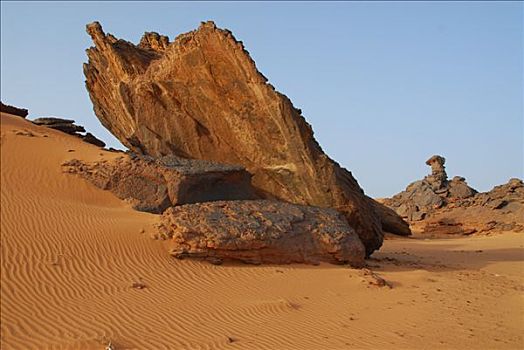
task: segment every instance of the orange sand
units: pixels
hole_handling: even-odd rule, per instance
[[[74,176],[61,172],[61,163],[72,158],[91,160],[117,156],[62,133],[34,125],[20,118],[2,114],[1,145],[1,349],[103,349],[109,340],[119,349],[524,349],[524,234],[510,233],[495,236],[440,240],[406,239],[387,240],[382,250],[369,261],[371,268],[393,285],[393,289],[367,286],[357,271],[341,266],[260,266],[234,265],[216,266],[195,261],[178,261],[168,256],[166,243],[149,238],[157,216],[132,210],[128,204]],[[143,289],[133,289],[132,284],[140,280],[147,286]]]

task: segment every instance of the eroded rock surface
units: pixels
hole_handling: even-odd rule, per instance
[[[431,174],[420,180],[414,182],[407,186],[406,190],[397,194],[391,198],[384,199],[383,203],[394,210],[398,214],[409,222],[418,221],[422,220],[434,212],[450,203],[469,198],[475,195],[477,191],[468,186],[464,178],[456,176],[449,182],[444,166],[445,162],[445,158],[436,154],[426,161],[427,165],[431,166]]]
[[[147,156],[125,155],[109,161],[100,161],[90,164],[74,159],[63,164],[64,171],[74,174],[79,174],[99,188],[110,191],[120,198],[130,201],[135,209],[155,213],[161,213],[168,207],[182,204],[220,200],[252,199],[256,197],[250,183],[250,174],[241,167],[214,163],[206,161],[181,159],[175,156],[167,156],[156,159]]]
[[[440,156],[433,156],[425,163],[432,167],[432,173],[424,178],[409,185],[406,190],[390,198],[381,200],[382,203],[390,207],[409,222],[412,230],[435,236],[450,234],[458,234],[467,235],[475,233],[503,231],[524,231],[524,185],[521,179],[512,179],[506,184],[494,187],[490,192],[479,193],[468,185],[463,177],[455,176],[452,180],[448,180],[444,167],[445,159]]]
[[[52,117],[41,117],[43,118],[38,118],[32,121],[34,124],[47,127],[53,129],[61,131],[68,134],[78,136],[77,132],[78,133],[85,132],[85,127],[78,125],[76,125],[74,120],[65,119]]]
[[[243,165],[253,176],[252,182],[259,195],[269,199],[276,199],[299,204],[336,208],[344,214],[363,242],[369,254],[380,247],[383,239],[380,219],[373,208],[373,204],[365,195],[352,174],[327,156],[314,138],[312,129],[288,98],[275,90],[258,70],[241,42],[237,41],[229,31],[217,28],[213,22],[205,22],[196,30],[179,36],[171,43],[167,37],[152,33],[146,33],[138,46],[105,33],[97,21],[86,27],[95,45],[87,50],[89,61],[84,66],[87,87],[97,116],[105,127],[109,130],[126,146],[135,152],[156,157],[172,154],[186,158],[203,159],[226,163]]]
[[[476,233],[511,231],[524,231],[524,183],[519,179],[510,179],[508,183],[494,187],[490,192],[479,193],[472,197],[457,201],[446,206],[435,212],[425,220],[414,224],[415,228],[420,230],[424,233],[433,235],[452,234],[461,234],[466,235]]]
[[[163,213],[159,230],[161,238],[170,239],[173,245],[171,254],[178,258],[192,257],[207,260],[218,265],[224,260],[234,260],[252,264],[271,263],[310,263],[315,264],[323,261],[338,264],[347,263],[360,268],[364,263],[365,249],[358,236],[339,212],[333,209],[304,206],[275,201],[256,200],[254,201],[226,201],[192,204],[169,208]]]

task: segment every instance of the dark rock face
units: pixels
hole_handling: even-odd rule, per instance
[[[252,264],[271,263],[310,263],[315,264],[323,261],[337,264],[348,263],[356,267],[364,266],[365,249],[358,236],[338,211],[327,208],[310,207],[275,201],[259,200],[255,201],[226,201],[192,204],[169,208],[163,213],[160,226],[160,238],[171,239],[173,246],[172,255],[178,258],[190,257],[204,259],[216,264],[220,263],[224,260],[234,260]]]
[[[393,233],[397,235],[403,236],[407,236],[411,235],[411,230],[408,223],[401,218],[394,210],[379,202],[373,200],[374,207],[381,220],[382,225],[382,229],[387,232]]]
[[[407,186],[406,190],[390,198],[384,200],[385,205],[395,210],[397,214],[404,218],[410,222],[422,220],[432,213],[450,203],[471,197],[475,195],[477,191],[468,186],[464,178],[456,176],[449,182],[444,166],[445,162],[445,158],[437,155],[430,157],[425,163],[430,166],[433,172],[422,180],[414,182]]]
[[[393,209],[410,223],[412,230],[435,236],[454,234],[468,235],[475,233],[505,231],[524,231],[524,185],[521,179],[512,179],[506,184],[494,187],[490,192],[479,193],[467,185],[465,178],[456,176],[450,182],[444,168],[445,158],[438,156],[433,156],[425,163],[432,167],[432,174],[409,185],[406,190],[388,199],[384,199],[383,203]]]
[[[85,132],[85,128],[82,126],[76,125],[74,120],[70,120],[66,119],[50,117],[45,117],[41,118],[38,118],[32,121],[34,124],[43,126],[57,130],[61,131],[68,134],[78,136],[77,133]]]
[[[92,134],[88,132],[86,134],[82,136],[82,139],[86,142],[102,148],[106,146],[106,144],[101,140],[97,138]]]
[[[26,118],[28,114],[28,110],[4,104],[5,103],[0,102],[0,112],[7,113],[13,115],[19,116],[23,118]]]
[[[76,125],[74,120],[58,118],[54,117],[42,117],[34,120],[32,122],[37,125],[43,126],[66,133],[70,135],[76,136],[82,138],[85,142],[90,143],[99,147],[105,147],[105,143],[97,138],[92,134],[88,132],[84,135],[80,134],[86,131],[84,127],[79,125]]]
[[[138,46],[105,33],[98,22],[87,25],[87,31],[96,46],[87,50],[89,61],[84,67],[87,88],[97,116],[105,127],[134,152],[155,157],[174,155],[186,158],[202,159],[231,164],[240,164],[253,174],[252,183],[261,197],[300,204],[334,208],[343,213],[364,244],[368,255],[381,246],[383,238],[380,219],[374,209],[374,205],[365,195],[352,174],[327,156],[313,137],[312,129],[288,98],[275,90],[258,70],[241,42],[237,41],[229,31],[217,28],[212,22],[203,23],[197,30],[179,36],[171,43],[167,37],[152,33],[146,33]]]
[[[63,164],[64,171],[80,175],[98,187],[112,192],[119,198],[129,200],[135,209],[154,213],[161,213],[170,206],[191,203],[221,200],[254,199],[256,197],[250,183],[251,175],[241,167],[231,166],[204,161],[183,159],[173,156],[168,156],[157,159],[145,156],[127,155],[111,161],[102,161],[91,164],[86,164],[78,160],[73,160]]]
[[[68,125],[76,123],[75,122],[75,121],[70,119],[66,119],[54,117],[41,117],[33,120],[32,122],[37,125],[50,126],[66,124]]]

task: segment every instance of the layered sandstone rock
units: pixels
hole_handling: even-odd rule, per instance
[[[175,156],[167,156],[156,159],[147,156],[129,155],[125,155],[109,161],[104,160],[88,164],[75,159],[65,162],[63,166],[65,172],[80,175],[98,187],[113,192],[117,197],[130,201],[135,209],[155,213],[161,213],[170,206],[191,203],[222,200],[254,199],[256,197],[250,183],[250,174],[241,167],[229,166],[206,161],[181,159]]]
[[[178,258],[192,257],[208,260],[213,263],[220,263],[224,260],[234,260],[252,264],[271,263],[308,263],[315,264],[323,261],[337,264],[348,263],[356,267],[364,266],[365,249],[358,236],[339,212],[333,209],[303,206],[277,201],[257,200],[255,201],[224,201],[184,205],[167,209],[162,216],[160,227],[160,237],[172,240],[172,255]]]
[[[84,67],[86,83],[97,117],[123,144],[135,152],[156,157],[173,154],[181,157],[210,160],[231,164],[240,164],[253,174],[252,183],[261,197],[301,204],[335,208],[344,213],[351,226],[357,231],[369,254],[380,247],[383,239],[380,219],[373,207],[373,203],[365,196],[352,174],[327,156],[313,137],[312,129],[288,98],[275,90],[258,70],[241,42],[237,41],[229,31],[217,28],[213,22],[205,22],[196,30],[179,36],[171,43],[167,37],[152,33],[146,33],[138,46],[104,33],[99,23],[95,22],[86,27],[96,46],[87,50],[89,61]]]
[[[88,132],[84,135],[82,133],[86,132],[85,127],[75,124],[75,120],[53,117],[42,117],[36,119],[32,121],[35,125],[43,126],[66,133],[75,136],[80,137],[84,141],[99,147],[105,147],[105,143],[101,140],[97,138],[92,134]]]

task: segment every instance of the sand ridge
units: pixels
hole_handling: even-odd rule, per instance
[[[391,239],[368,262],[371,269],[391,283],[393,289],[368,286],[357,270],[331,265],[254,266],[231,264],[216,266],[196,261],[179,261],[167,255],[168,243],[149,238],[158,216],[132,210],[129,204],[73,175],[62,173],[60,164],[73,158],[89,161],[117,157],[118,153],[107,152],[66,134],[34,125],[18,117],[1,114],[1,349],[103,349],[110,339],[117,349],[518,349],[524,347],[524,297],[523,234],[511,233],[489,237],[475,237],[429,241],[421,239]],[[145,284],[143,289],[132,288],[134,282]]]

